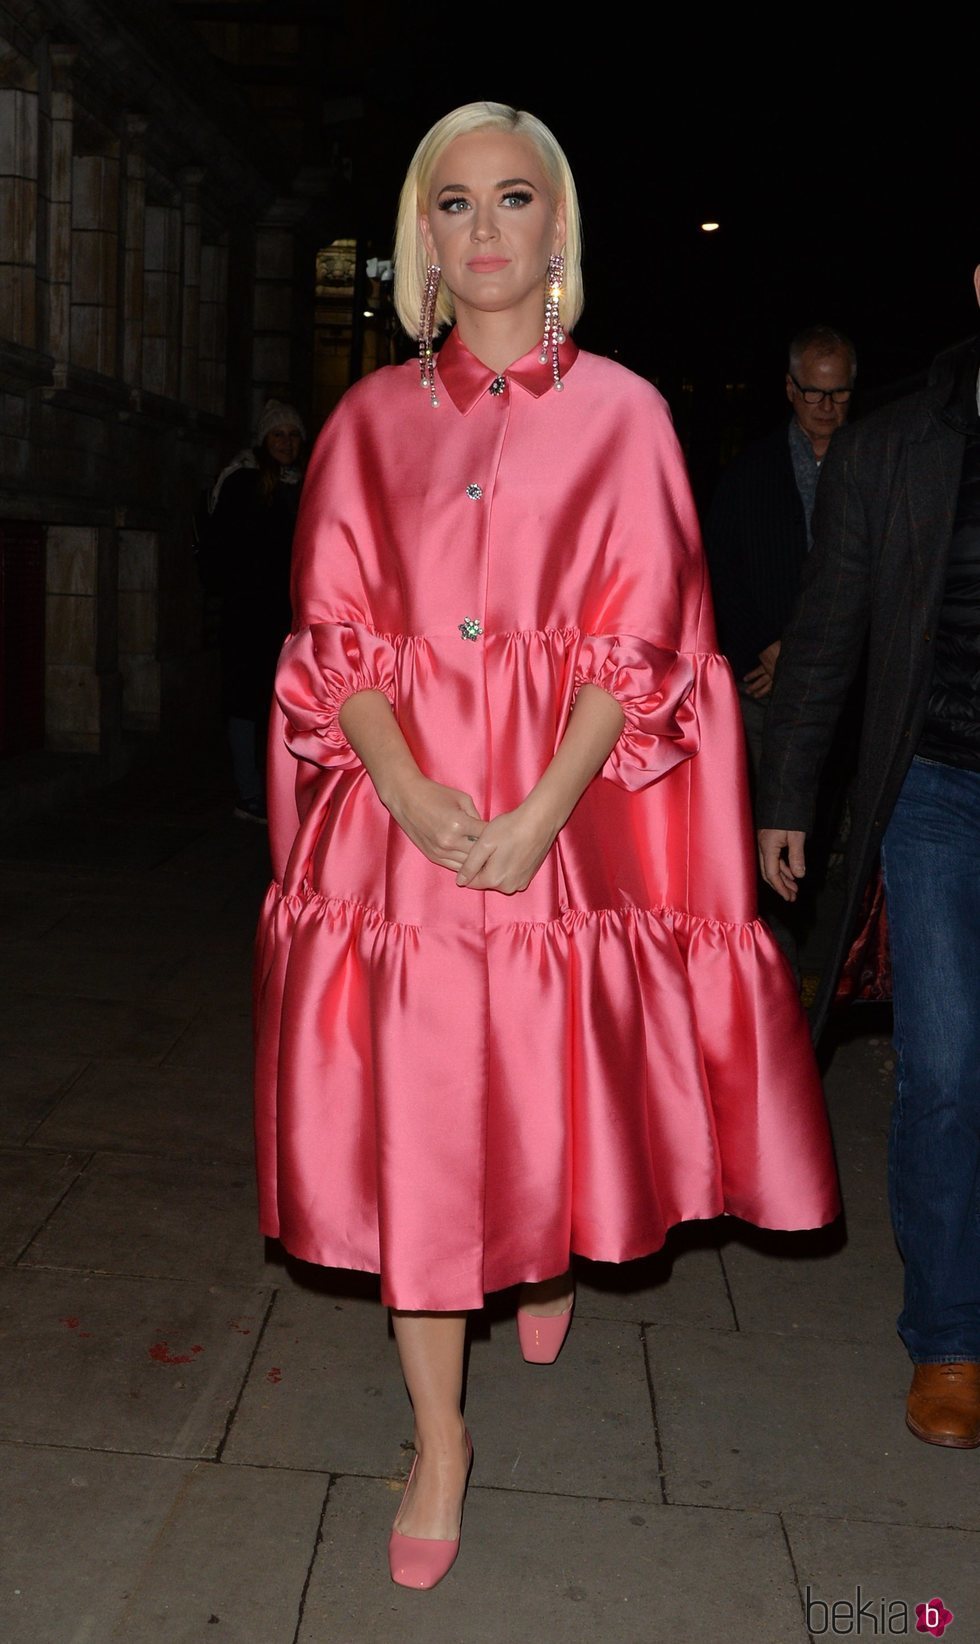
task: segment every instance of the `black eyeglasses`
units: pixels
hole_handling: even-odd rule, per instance
[[[848,403],[854,391],[849,387],[844,387],[825,390],[814,387],[805,387],[790,373],[791,380],[807,405],[816,406],[826,399],[830,399],[834,405],[840,405]]]

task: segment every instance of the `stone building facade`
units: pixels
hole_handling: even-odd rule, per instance
[[[0,758],[30,749],[99,755],[109,762],[141,733],[175,730],[215,713],[214,658],[206,642],[202,595],[191,550],[191,516],[195,501],[233,451],[244,442],[268,393],[285,394],[302,404],[310,383],[316,179],[294,173],[247,100],[172,6],[158,0],[0,0]]]

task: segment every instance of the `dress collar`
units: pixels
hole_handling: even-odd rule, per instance
[[[476,358],[461,341],[455,326],[440,348],[436,357],[436,368],[442,383],[459,411],[466,415],[498,379],[495,372]],[[539,358],[539,345],[509,367],[503,375],[508,385],[516,383],[537,399],[554,386],[550,359],[542,364]],[[559,347],[559,370],[563,380],[580,351],[570,336]]]

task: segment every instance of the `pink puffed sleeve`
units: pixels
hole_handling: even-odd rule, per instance
[[[691,656],[669,651],[631,635],[584,636],[576,662],[575,692],[588,683],[602,688],[615,698],[625,714],[625,725],[600,774],[629,791],[638,791],[699,750],[698,720],[690,697],[696,672]]]
[[[666,403],[653,386],[635,377],[619,380],[623,400],[611,435],[600,482],[607,498],[603,532],[584,605],[581,639],[573,676],[576,694],[586,682],[604,689],[617,700],[626,718],[623,729],[600,774],[628,791],[640,791],[698,752],[701,740],[698,723],[702,667],[716,645],[699,525],[684,460]]]
[[[337,717],[345,700],[364,689],[382,692],[393,706],[395,650],[391,641],[359,623],[315,623],[288,639],[281,654],[276,677],[276,697],[285,719],[284,741],[294,755],[326,767],[354,768],[361,762],[344,735]]]

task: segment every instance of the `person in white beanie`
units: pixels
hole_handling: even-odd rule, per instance
[[[218,476],[209,499],[209,521],[201,556],[204,585],[221,597],[220,638],[223,713],[226,719],[236,793],[234,816],[261,824],[266,822],[264,769],[266,732],[277,658],[290,628],[289,580],[293,531],[304,468],[306,429],[297,407],[277,399],[268,399],[258,420],[252,445],[240,451]]]

